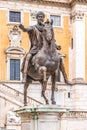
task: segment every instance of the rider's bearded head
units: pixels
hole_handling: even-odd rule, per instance
[[[41,11],[39,11],[36,16],[36,17],[38,24],[40,24],[44,22],[45,14]]]

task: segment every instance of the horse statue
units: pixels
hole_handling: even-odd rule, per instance
[[[39,81],[41,83],[42,87],[42,93],[41,91],[42,96],[44,99],[46,104],[49,104],[49,102],[46,96],[45,95],[46,88],[47,86],[47,82],[50,76],[51,76],[52,87],[51,88],[52,93],[51,94],[51,98],[52,104],[56,104],[54,96],[55,87],[56,79],[57,74],[59,65],[59,56],[56,50],[54,37],[54,33],[52,25],[52,22],[48,22],[44,23],[44,25],[42,35],[43,45],[42,47],[35,56],[34,55],[31,61],[32,63],[28,70],[27,79],[27,80],[24,84],[24,105],[27,105],[27,89],[30,83],[29,81],[32,80]]]

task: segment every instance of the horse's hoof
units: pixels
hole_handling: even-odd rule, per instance
[[[73,83],[68,80],[65,80],[65,83],[68,85],[73,85]]]
[[[52,104],[55,105],[57,103],[54,101],[52,101]]]
[[[46,101],[46,105],[50,104],[48,103],[50,102]]]
[[[24,106],[27,106],[27,103],[24,103]]]
[[[27,104],[24,104],[24,106],[27,106]]]

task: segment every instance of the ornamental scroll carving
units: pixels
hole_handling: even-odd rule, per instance
[[[72,12],[72,13],[70,17],[71,21],[73,22],[77,20],[83,20],[84,16],[84,13],[81,11],[76,11]]]
[[[19,31],[18,27],[15,25],[11,30],[10,28],[9,34],[8,34],[11,47],[12,46],[16,46],[14,47],[20,46],[21,38],[21,31]]]
[[[31,15],[30,13],[31,19],[31,25],[33,25],[37,23],[36,17],[37,11],[31,11]]]
[[[77,119],[83,118],[87,119],[87,112],[82,111],[84,112],[80,111],[71,111],[66,113],[65,113],[60,117],[63,118],[79,118]]]
[[[36,20],[36,17],[37,11],[31,11],[31,18],[34,20]]]
[[[11,108],[7,113],[7,123],[21,123],[21,118],[17,115],[16,114],[13,110],[15,109],[13,108]]]

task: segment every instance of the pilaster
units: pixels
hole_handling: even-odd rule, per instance
[[[75,9],[71,14],[72,30],[72,35],[73,41],[72,45],[73,43],[73,48],[70,53],[72,53],[72,57],[70,58],[72,58],[71,62],[72,62],[70,65],[72,69],[72,74],[71,72],[72,78],[73,79],[79,79],[77,78],[82,79],[84,80],[85,78],[85,25],[84,12],[77,9]]]

